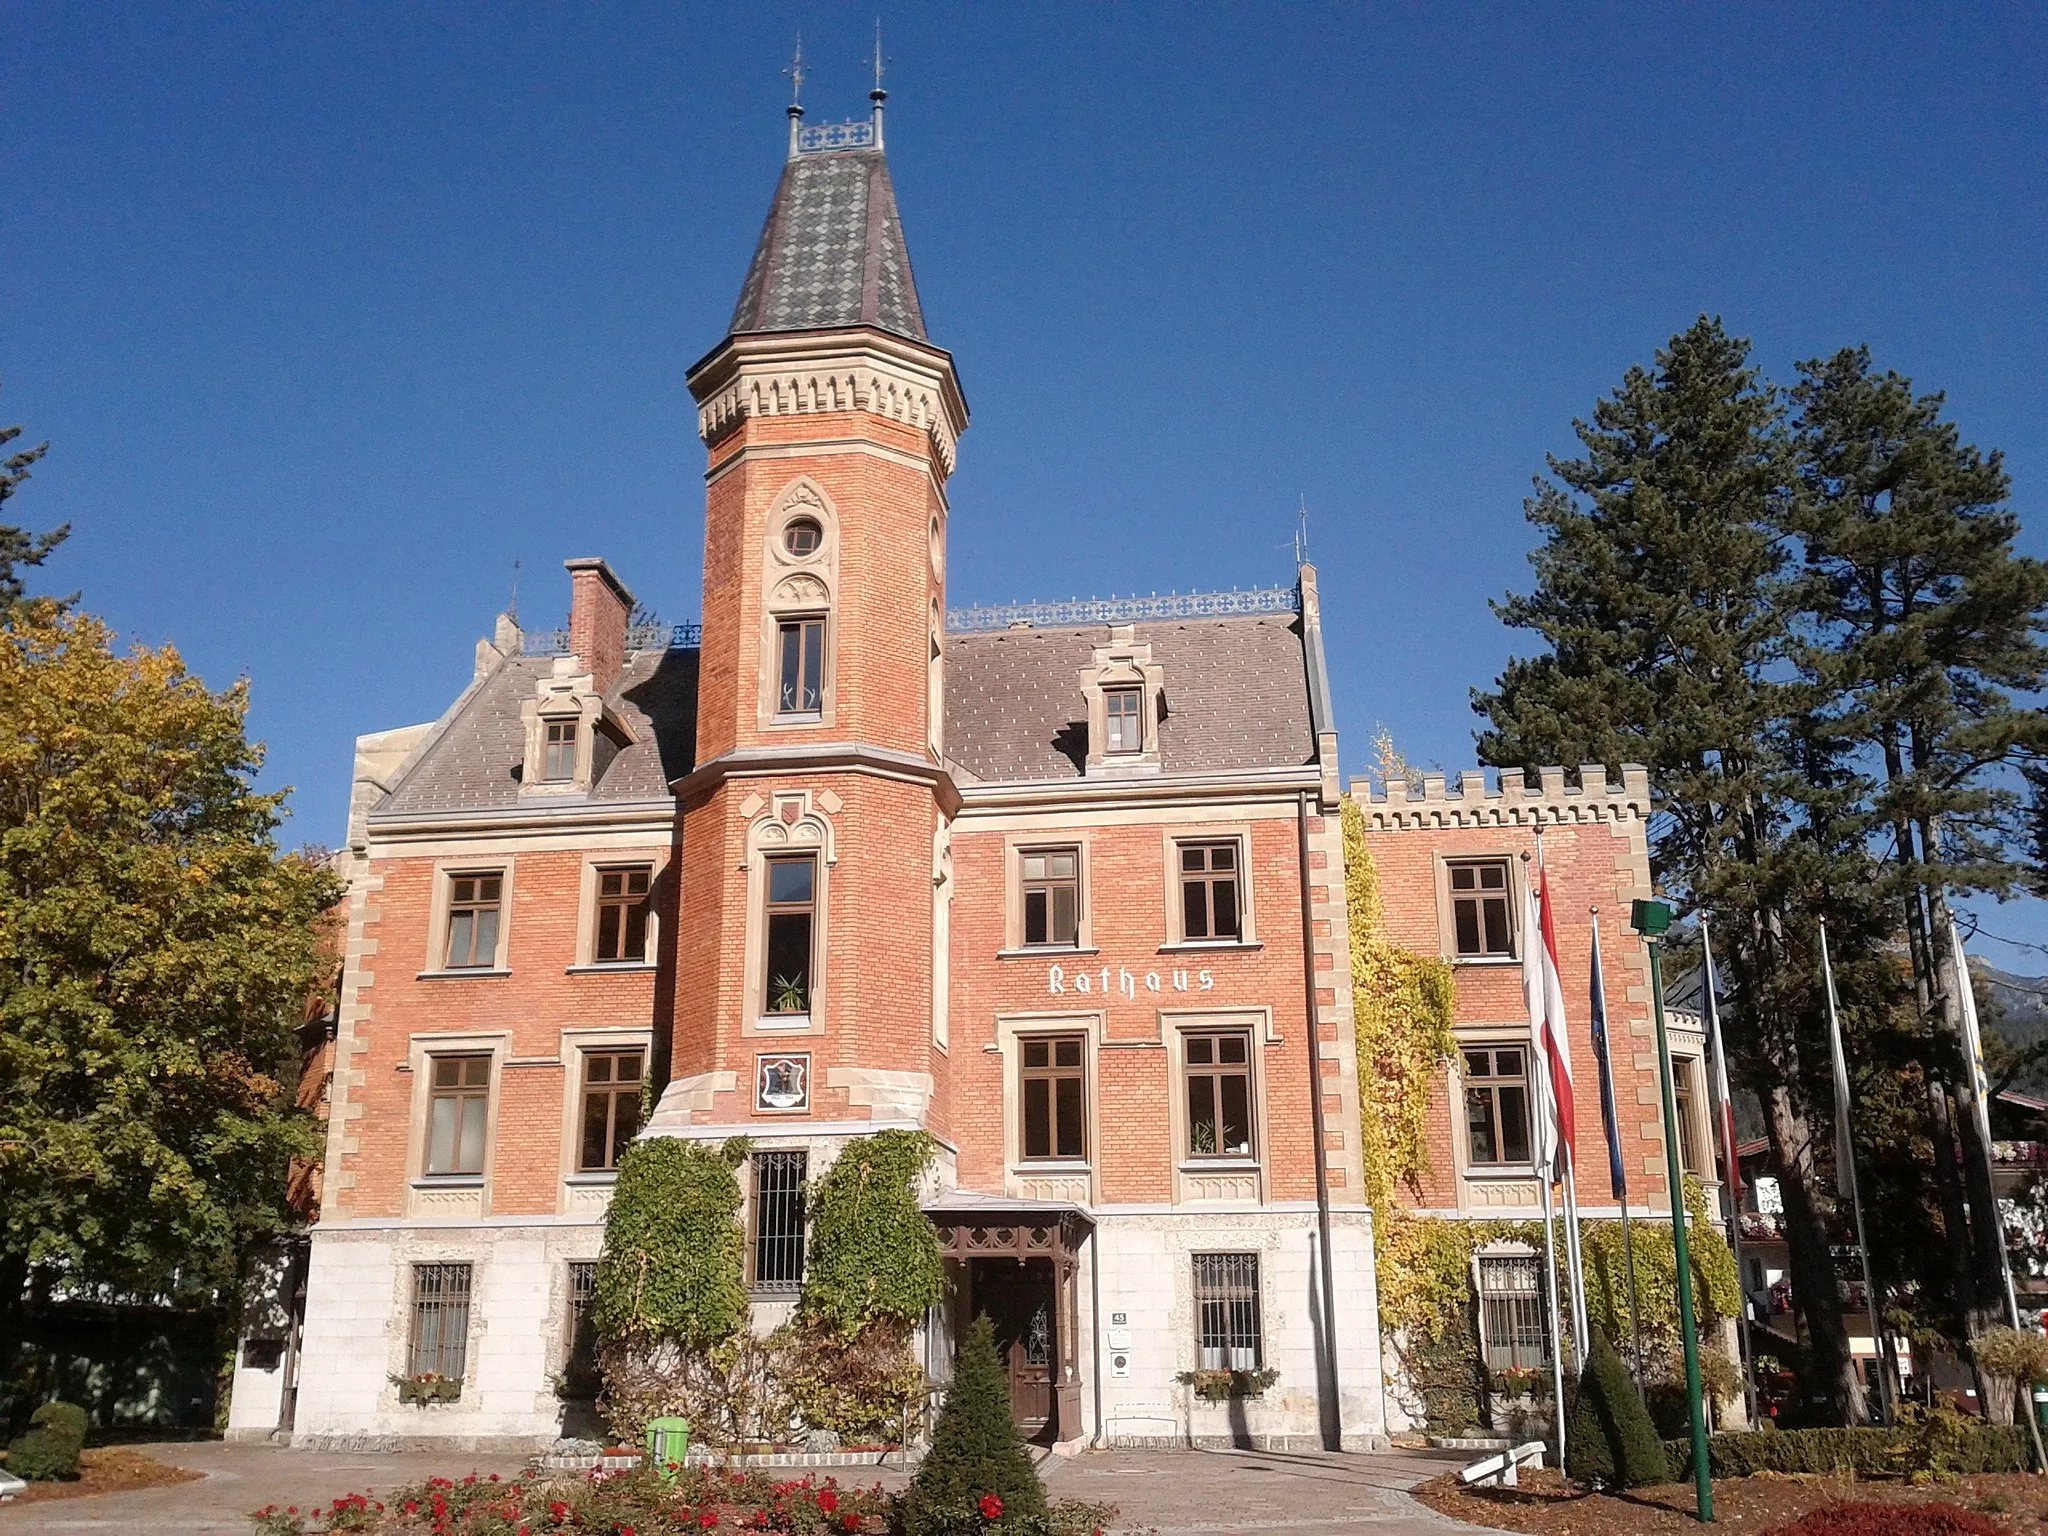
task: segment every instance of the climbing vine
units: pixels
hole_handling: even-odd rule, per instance
[[[1452,1030],[1455,996],[1451,969],[1442,959],[1409,953],[1386,935],[1376,867],[1366,843],[1363,811],[1348,798],[1341,809],[1362,1129],[1361,1149],[1366,1197],[1375,1213],[1392,1213],[1398,1185],[1416,1189],[1425,1166],[1424,1127],[1431,1099],[1456,1042]]]
[[[944,1294],[944,1275],[936,1231],[918,1202],[917,1184],[933,1155],[933,1140],[924,1132],[887,1130],[850,1142],[810,1192],[808,1253],[799,1315],[847,1340],[876,1319],[914,1325]]]
[[[674,1137],[634,1141],[622,1161],[607,1217],[595,1285],[593,1323],[601,1340],[639,1346],[671,1345],[686,1350],[703,1350],[729,1339],[746,1324],[748,1305],[743,1280],[744,1242],[738,1216],[742,1196],[734,1173],[751,1148],[744,1139],[729,1140],[719,1149]]]

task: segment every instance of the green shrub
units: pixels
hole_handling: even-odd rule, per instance
[[[88,1434],[89,1419],[85,1410],[77,1405],[59,1400],[51,1400],[38,1407],[30,1418],[31,1425],[46,1427],[60,1435],[76,1440],[82,1446]]]
[[[1047,1512],[1043,1488],[1013,1418],[1004,1371],[996,1353],[992,1327],[986,1316],[977,1317],[960,1342],[952,1381],[928,1451],[897,1509],[897,1522],[906,1536],[942,1536],[953,1531],[978,1529],[974,1516],[979,1501],[991,1495],[1001,1500],[1002,1519],[1042,1519]]]
[[[1952,1414],[1936,1414],[1924,1423],[1894,1428],[1866,1427],[1720,1433],[1709,1438],[1710,1468],[1715,1478],[1740,1478],[1763,1472],[1782,1474],[1827,1474],[1849,1471],[1866,1478],[1921,1471],[1942,1471],[1960,1474],[2022,1472],[2028,1469],[2026,1431],[2012,1426],[1990,1426]],[[1668,1440],[1664,1446],[1681,1481],[1693,1475],[1689,1440]]]
[[[593,1321],[601,1340],[670,1344],[697,1351],[725,1341],[745,1326],[749,1306],[743,1281],[744,1239],[737,1215],[742,1200],[734,1170],[750,1148],[739,1138],[716,1150],[678,1137],[634,1141],[622,1160],[607,1217],[595,1288]]]
[[[7,1470],[28,1481],[63,1480],[75,1477],[81,1446],[80,1442],[48,1428],[36,1426],[8,1445]]]
[[[923,1132],[889,1130],[849,1142],[809,1194],[806,1262],[799,1311],[804,1321],[850,1340],[878,1319],[913,1326],[944,1296],[944,1274],[937,1233],[918,1202],[917,1185],[934,1152],[933,1140]]]
[[[1567,1437],[1567,1469],[1572,1479],[1586,1486],[1633,1488],[1671,1482],[1669,1462],[1647,1412],[1634,1389],[1624,1365],[1603,1331],[1594,1327],[1587,1363],[1581,1378]]]

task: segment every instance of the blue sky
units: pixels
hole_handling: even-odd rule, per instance
[[[955,353],[974,416],[954,485],[954,603],[1287,582],[1295,506],[1308,501],[1350,770],[1381,722],[1413,757],[1456,770],[1472,751],[1467,689],[1489,681],[1515,644],[1486,599],[1527,581],[1527,480],[1623,371],[1704,310],[1753,340],[1767,370],[1854,342],[1948,397],[1970,439],[2006,450],[2035,554],[2048,459],[2048,14],[2031,6],[912,6],[889,2],[890,156],[932,336]],[[694,617],[702,542],[701,456],[682,375],[720,337],[780,166],[790,35],[804,29],[813,123],[864,112],[873,5],[60,5],[11,5],[0,82],[10,195],[1,211],[0,417],[55,445],[11,513],[76,530],[48,578],[140,640],[170,640],[215,685],[248,674],[270,783],[294,785],[292,840],[339,841],[353,736],[435,715],[459,688],[522,559],[522,616],[560,622],[566,557],[602,553],[665,618]],[[2048,940],[2040,913],[2008,908],[1992,926]]]

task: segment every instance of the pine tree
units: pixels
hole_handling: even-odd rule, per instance
[[[1862,892],[1868,858],[1843,780],[1839,743],[1816,727],[1812,692],[1788,672],[1795,639],[1787,626],[1785,530],[1797,492],[1781,400],[1747,363],[1747,345],[1704,316],[1575,425],[1585,457],[1551,461],[1552,479],[1539,478],[1526,512],[1547,540],[1532,556],[1537,588],[1495,604],[1504,623],[1540,633],[1549,652],[1510,662],[1492,692],[1474,692],[1474,706],[1492,724],[1479,741],[1482,760],[1510,769],[1583,762],[1646,764],[1658,798],[1651,857],[1665,890],[1724,915],[1724,971],[1740,1002],[1725,1019],[1735,1074],[1759,1094],[1784,1196],[1794,1291],[1809,1328],[1815,1379],[1845,1423],[1863,1418],[1862,1384],[1850,1356],[1817,1186],[1826,1154],[1828,1102],[1816,1085],[1818,1016],[1809,913],[1832,892]],[[1851,925],[1867,935],[1874,922],[1867,912]]]
[[[1570,1420],[1566,1446],[1569,1476],[1583,1486],[1632,1488],[1671,1482],[1670,1463],[1646,1407],[1637,1395],[1624,1364],[1603,1331],[1595,1327]]]
[[[25,589],[17,568],[39,566],[69,534],[68,524],[40,535],[17,526],[0,522],[0,615],[21,601]],[[30,477],[32,466],[48,452],[48,442],[32,448],[20,449],[0,459],[0,505],[4,505]],[[22,436],[22,426],[0,427],[0,449]]]
[[[978,1501],[990,1494],[1000,1500],[1004,1517],[1043,1515],[1045,1507],[1044,1491],[1012,1413],[1005,1374],[995,1348],[992,1326],[985,1315],[976,1318],[959,1343],[952,1380],[926,1455],[905,1498],[904,1523],[909,1536],[933,1536],[948,1528],[948,1521],[971,1516]]]
[[[1957,1307],[1968,1339],[2000,1322],[2002,1230],[1974,1117],[1953,1102],[1967,1079],[1960,1055],[1962,995],[1950,940],[1952,895],[1984,892],[2004,897],[2024,880],[2029,827],[2009,773],[2048,752],[2048,714],[2013,703],[2048,683],[2048,650],[2038,640],[2048,616],[2048,565],[2014,553],[2018,527],[2001,458],[1962,443],[1937,394],[1914,396],[1911,381],[1894,372],[1875,373],[1865,347],[1800,364],[1798,444],[1803,495],[1795,521],[1808,563],[1799,598],[1814,631],[1801,659],[1834,705],[1834,728],[1874,760],[1873,814],[1888,831],[1887,861],[1908,937],[1916,1000],[1928,1033],[1928,1126]],[[1951,1124],[1964,1142],[1958,1159]]]

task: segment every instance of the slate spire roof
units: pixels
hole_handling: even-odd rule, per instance
[[[795,152],[787,162],[729,328],[732,334],[871,326],[921,342],[928,341],[884,152],[879,146]]]

